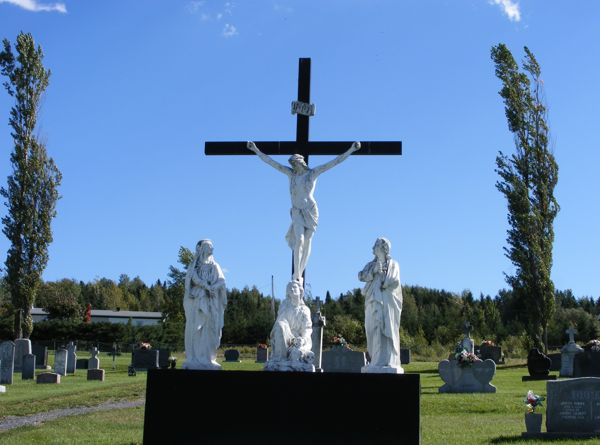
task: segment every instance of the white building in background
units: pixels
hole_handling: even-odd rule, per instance
[[[120,311],[92,309],[91,312],[91,322],[105,322],[119,324],[127,324],[131,320],[133,326],[139,326],[156,325],[160,323],[163,318],[163,314],[159,312],[133,311]],[[32,318],[34,323],[48,319],[48,313],[41,308],[37,308],[33,307],[31,312]]]

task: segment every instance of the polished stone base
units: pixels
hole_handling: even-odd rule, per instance
[[[363,445],[372,443],[414,445],[420,444],[420,374],[395,375],[391,374],[231,371],[214,372],[206,371],[153,369],[148,371],[144,425],[144,444],[224,444],[257,443],[263,445],[280,444],[324,444]],[[339,412],[351,412],[352,422],[347,417],[340,419]]]
[[[523,382],[528,381],[539,381],[554,380],[558,379],[556,375],[547,375],[545,376],[522,376],[522,380]]]
[[[367,365],[361,368],[361,373],[382,374],[404,374],[404,370],[402,367],[380,366],[371,365]]]

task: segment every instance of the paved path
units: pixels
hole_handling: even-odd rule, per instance
[[[103,411],[136,407],[144,405],[144,399],[132,401],[118,401],[106,402],[96,406],[86,407],[81,407],[58,409],[26,416],[8,416],[0,421],[0,432],[25,426],[33,426],[38,425],[44,422],[53,420],[68,416],[80,415]]]

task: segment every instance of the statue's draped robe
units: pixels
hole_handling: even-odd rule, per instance
[[[202,368],[216,364],[216,352],[220,344],[221,335],[224,322],[224,312],[227,301],[226,289],[223,272],[218,264],[212,258],[204,264],[196,258],[188,270],[185,281],[184,309],[186,318],[185,337],[185,344],[186,360],[183,367],[194,368]],[[215,296],[211,296],[208,290],[199,285],[216,286]]]
[[[303,339],[303,343],[300,349],[305,353],[311,351],[312,345],[311,335],[312,333],[312,325],[310,311],[303,302],[296,307],[287,297],[281,304],[278,313],[276,321],[272,329],[270,336],[272,351],[271,360],[278,361],[285,361],[287,358],[287,351],[293,339],[299,337]]]
[[[399,333],[402,304],[402,292],[400,282],[400,272],[398,263],[390,258],[386,274],[376,274],[377,261],[375,260],[367,264],[359,274],[359,279],[366,283],[363,292],[365,299],[365,327],[367,339],[367,348],[371,359],[370,366],[395,367],[400,367],[400,342]]]

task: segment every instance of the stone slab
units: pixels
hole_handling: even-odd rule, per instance
[[[148,370],[144,424],[143,444],[189,444],[196,443],[219,444],[257,443],[262,445],[337,444],[349,445],[375,443],[420,445],[420,374],[295,373],[251,371],[223,372],[178,369],[172,370]],[[360,421],[339,420],[334,417],[345,407],[352,410],[352,417]],[[252,409],[243,403],[231,403],[236,400],[252,400]],[[307,423],[306,415],[317,421]]]
[[[552,380],[556,380],[558,376],[549,374],[550,375],[544,376],[522,376],[522,380],[523,382],[528,381],[535,381]]]
[[[6,391],[6,387],[2,385],[0,385],[0,393],[5,393]]]
[[[551,353],[547,355],[551,360],[551,364],[550,371],[560,371],[561,367],[561,353]]]
[[[55,353],[55,360],[54,369],[55,373],[65,376],[67,375],[68,363],[68,351],[65,349],[58,349]]]
[[[322,368],[324,372],[360,373],[362,368],[366,366],[367,362],[366,357],[364,352],[354,351],[345,347],[338,346],[323,352],[322,359]]]
[[[240,354],[238,350],[234,349],[229,349],[224,351],[224,357],[226,362],[240,362]]]
[[[11,341],[6,341],[1,343],[0,344],[0,384],[13,384],[14,365],[15,344]]]
[[[411,350],[407,348],[401,348],[400,351],[400,356],[401,364],[410,364],[411,360]]]
[[[48,348],[49,347],[33,343],[32,346],[32,352],[36,357],[36,367],[39,369],[45,369],[48,365]]]
[[[140,370],[154,369],[159,367],[159,350],[155,349],[151,349],[149,350],[134,350],[132,356],[132,364],[135,369],[139,371]]]
[[[546,423],[547,432],[558,433],[589,433],[600,434],[600,377],[584,377],[547,382]]]
[[[87,374],[87,379],[88,381],[92,380],[101,381],[103,382],[105,379],[105,370],[103,369],[88,369]]]
[[[582,353],[578,354],[574,357],[573,372],[573,377],[600,377],[600,351],[585,351]]]
[[[22,367],[22,380],[33,380],[35,377],[35,366],[36,356],[32,354],[27,354],[23,356]]]
[[[44,373],[38,374],[37,379],[38,380],[36,380],[38,384],[60,384],[61,382],[61,378],[60,374],[47,372],[49,373]]]
[[[23,357],[24,356],[32,353],[32,347],[30,339],[25,339],[21,338],[14,341],[15,345],[14,370],[16,372],[21,372],[22,369]]]
[[[73,374],[75,373],[77,368],[76,366],[77,356],[76,351],[77,353],[77,346],[74,342],[70,341],[67,347],[68,358],[67,363],[67,373],[69,374]]]
[[[76,369],[88,369],[89,361],[89,359],[79,358],[77,358],[76,361]]]

